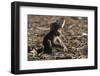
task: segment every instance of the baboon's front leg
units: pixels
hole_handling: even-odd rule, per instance
[[[61,41],[60,37],[57,37],[57,39],[63,48],[64,50],[64,52],[68,52],[68,50],[66,46],[62,40]]]

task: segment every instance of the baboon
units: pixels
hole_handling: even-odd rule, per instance
[[[48,54],[52,54],[52,50],[55,46],[56,49],[56,47],[63,48],[64,51],[68,50],[67,49],[65,45],[61,39],[60,37],[62,33],[61,34],[62,28],[63,28],[65,24],[65,20],[63,18],[62,24],[61,22],[60,24],[58,19],[56,22],[50,24],[50,32],[48,33],[47,34],[44,38],[43,41],[44,49],[44,53]]]

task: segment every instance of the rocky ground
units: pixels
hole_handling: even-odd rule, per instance
[[[50,23],[51,23],[60,18],[60,16],[40,16],[32,15],[28,15],[28,59],[29,61],[34,60],[47,60],[68,59],[78,59],[87,58],[88,56],[88,42],[87,44],[88,40],[88,18],[86,17],[67,17],[69,16],[64,17],[66,21],[65,25],[62,31],[63,31],[63,34],[65,38],[62,38],[62,39],[66,46],[68,50],[68,52],[67,52],[62,51],[62,48],[60,52],[59,50],[59,52],[54,49],[53,50],[53,54],[51,55],[46,54],[42,53],[37,54],[36,49],[43,48],[42,42],[45,35],[49,32],[50,28]]]

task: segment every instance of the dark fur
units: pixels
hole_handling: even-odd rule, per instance
[[[44,49],[44,53],[51,54],[52,54],[52,48],[55,47],[62,47],[59,40],[56,38],[58,37],[62,34],[57,30],[60,30],[60,28],[58,24],[56,23],[51,24],[53,25],[53,27],[48,34],[44,37],[43,41]],[[59,44],[57,44],[58,41]]]

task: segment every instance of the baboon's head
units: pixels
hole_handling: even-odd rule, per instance
[[[65,19],[60,19],[55,22],[50,24],[50,28],[51,32],[53,30],[60,30],[64,27],[65,23]]]
[[[51,31],[60,29],[60,25],[59,24],[55,22],[55,23],[50,24],[50,29]]]

